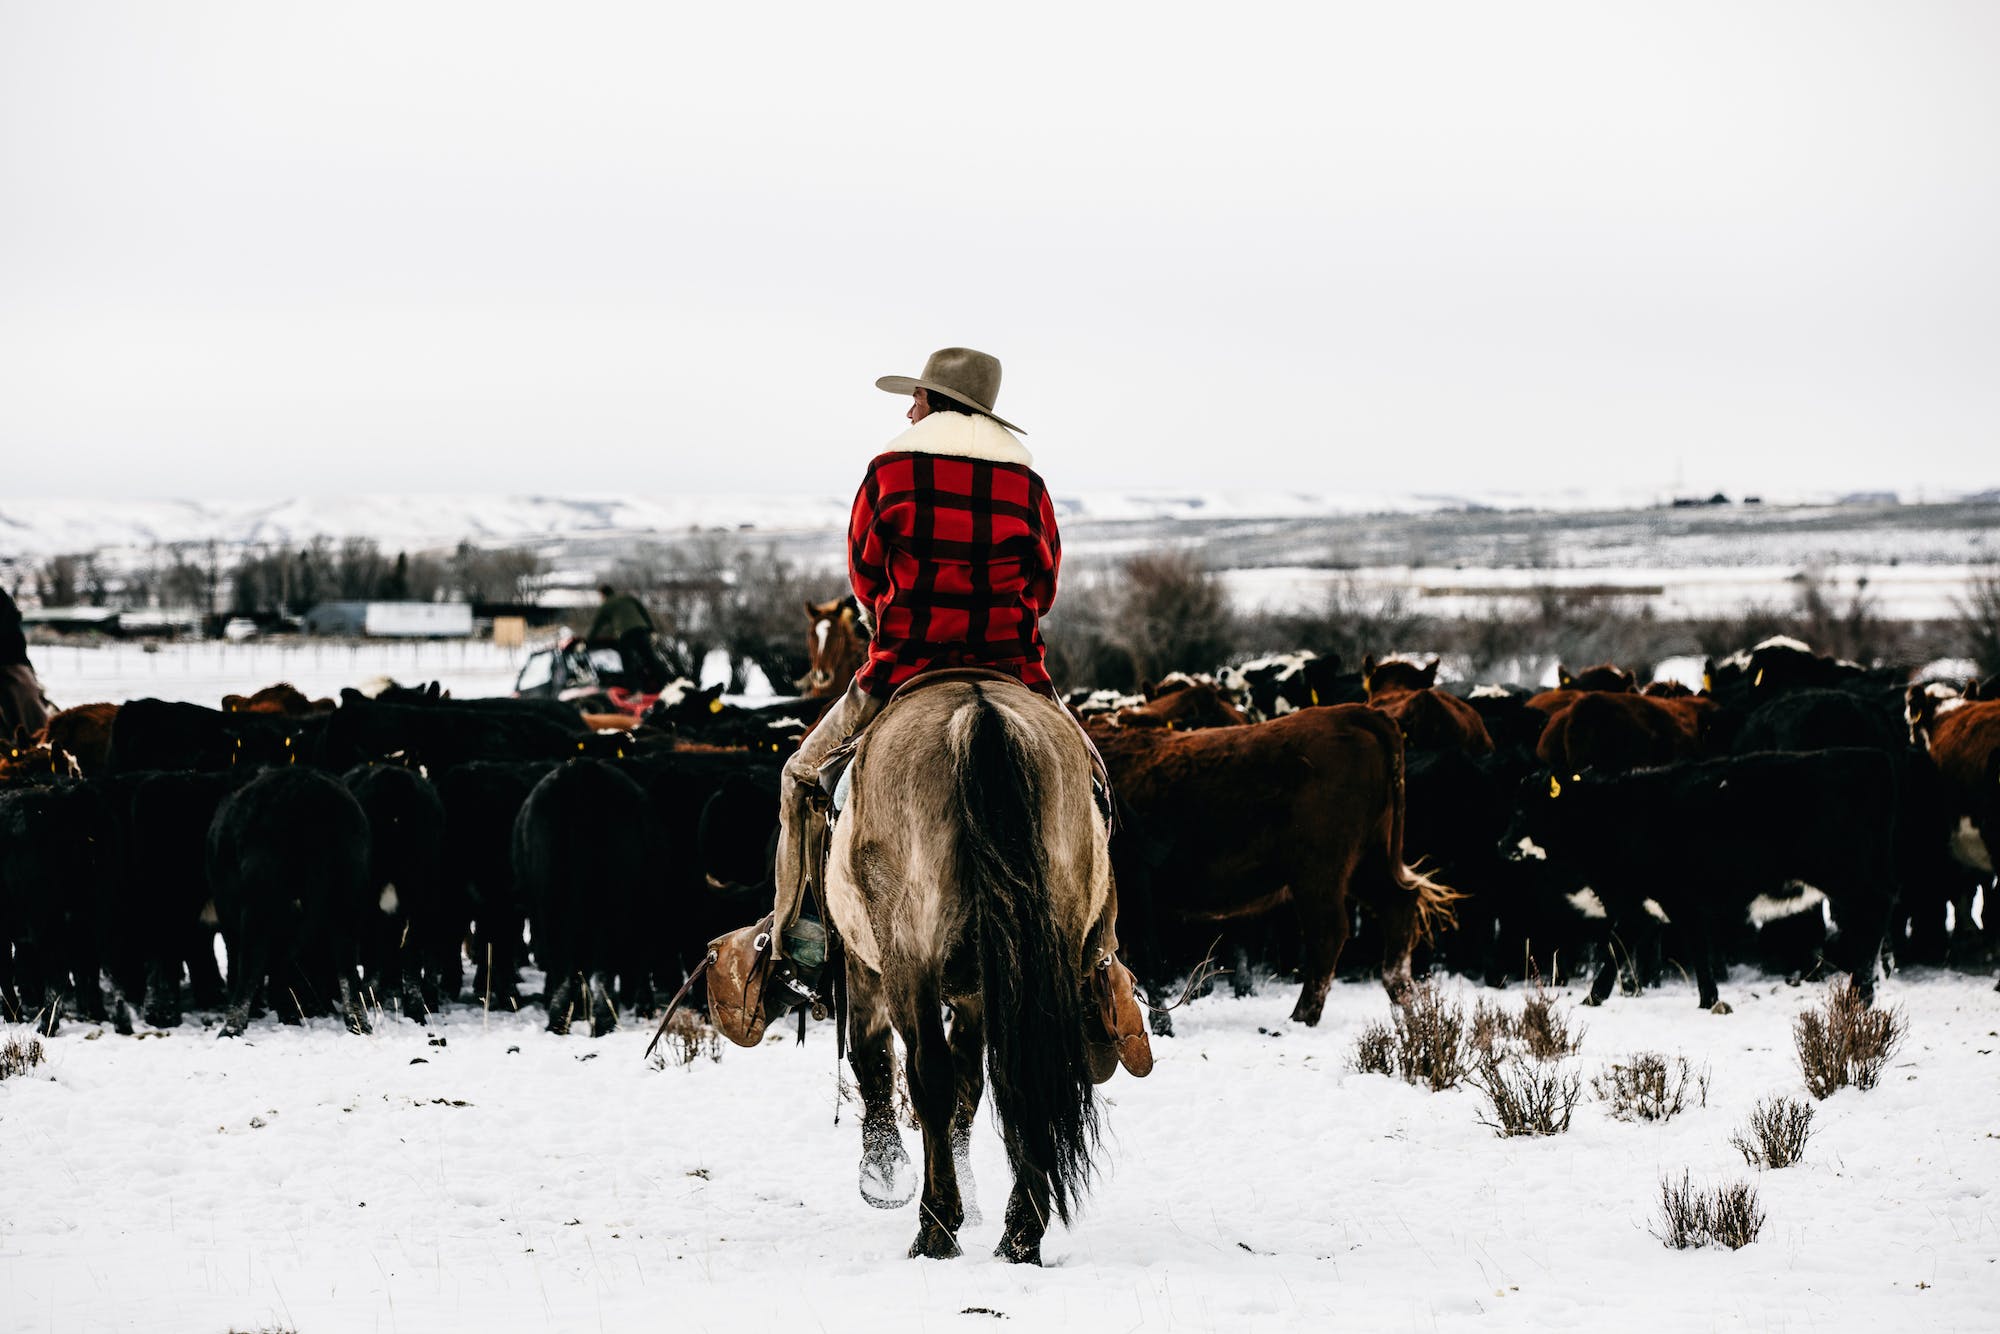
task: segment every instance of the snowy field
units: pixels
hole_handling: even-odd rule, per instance
[[[147,696],[217,707],[223,694],[248,692],[279,681],[288,681],[313,697],[336,696],[339,690],[384,675],[412,685],[438,678],[458,698],[510,693],[526,651],[500,648],[486,641],[354,641],[308,640],[234,643],[218,641],[163,643],[151,652],[140,643],[114,643],[101,646],[33,645],[31,656],[48,697],[61,708],[99,701],[119,702]]]
[[[1791,1017],[1818,992],[1737,974],[1727,1018],[1699,1012],[1682,984],[1584,1013],[1583,1072],[1640,1049],[1684,1054],[1713,1073],[1708,1104],[1663,1125],[1618,1123],[1588,1093],[1565,1137],[1503,1141],[1479,1124],[1483,1101],[1469,1089],[1434,1094],[1348,1066],[1355,1034],[1389,1007],[1375,984],[1337,985],[1320,1028],[1289,1024],[1290,986],[1192,1005],[1148,1081],[1113,1080],[1100,1182],[1073,1230],[1052,1229],[1039,1272],[992,1260],[1007,1177],[999,1141],[986,1126],[973,1156],[984,1221],[964,1229],[965,1259],[910,1262],[915,1207],[881,1213],[856,1195],[856,1108],[840,1102],[831,1029],[684,1066],[648,1067],[640,1024],[598,1041],[546,1036],[537,1017],[456,1009],[427,1031],[391,1017],[365,1038],[320,1021],[301,1031],[261,1020],[243,1042],[221,1042],[198,1026],[134,1039],[70,1023],[35,1072],[0,1083],[6,1207],[0,1211],[0,1328],[26,1331],[820,1329],[877,1331],[976,1329],[1358,1329],[1992,1329],[2000,1298],[2000,1008],[1989,979],[1917,972],[1888,979],[1881,997],[1905,1011],[1911,1036],[1878,1089],[1831,1097],[1800,1166],[1752,1174],[1727,1143],[1758,1098],[1803,1091],[1788,1037]],[[1668,1251],[1650,1233],[1661,1174],[1688,1168],[1699,1183],[1754,1177],[1770,1220],[1743,1251]]]

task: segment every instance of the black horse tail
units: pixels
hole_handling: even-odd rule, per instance
[[[969,901],[981,975],[991,1091],[999,1125],[1017,1176],[1036,1173],[1046,1178],[1053,1209],[1064,1222],[1088,1183],[1098,1134],[1097,1107],[1086,1054],[1082,942],[1065,939],[1049,889],[1050,876],[1027,755],[1010,729],[1006,715],[979,690],[972,706],[976,712],[959,766],[960,840],[956,868],[959,888]]]

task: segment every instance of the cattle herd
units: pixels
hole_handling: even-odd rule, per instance
[[[1391,994],[1405,995],[1412,976],[1398,949],[1414,911],[1427,936],[1417,964],[1488,981],[1589,975],[1591,1001],[1685,970],[1703,1007],[1726,1012],[1719,988],[1733,962],[1801,977],[1825,966],[1850,973],[1867,996],[1882,962],[1987,965],[1995,938],[1974,920],[2000,845],[2000,697],[1993,684],[1918,682],[1774,640],[1710,664],[1702,691],[1640,682],[1612,665],[1562,675],[1559,689],[1440,688],[1436,663],[1366,659],[1357,673],[1309,652],[1168,680],[1135,697],[1073,696],[1108,765],[1118,800],[1113,848],[1122,950],[1156,998],[1220,944],[1237,987],[1272,969],[1300,979],[1295,1019],[1316,1023],[1341,963],[1380,957]],[[289,1022],[334,1013],[359,1032],[393,1013],[418,1024],[447,1005],[518,1008],[524,964],[538,966],[551,1030],[586,1019],[594,1035],[660,1008],[719,933],[757,918],[769,905],[779,765],[844,681],[828,672],[819,697],[744,708],[682,683],[639,719],[607,720],[550,700],[450,698],[433,685],[315,701],[284,685],[208,707],[148,699],[73,707],[0,755],[0,1008],[52,1035],[66,1018],[171,1028],[191,1005],[237,1036],[260,1011]]]

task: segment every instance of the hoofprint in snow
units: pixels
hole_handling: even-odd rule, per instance
[[[0,1327],[27,1330],[777,1328],[894,1331],[970,1327],[1004,1314],[1016,1329],[1575,1328],[1608,1320],[1671,1329],[1989,1329],[2000,1302],[2000,1007],[1987,980],[1920,971],[1888,979],[1881,999],[1903,1009],[1911,1035],[1877,1089],[1829,1098],[1800,1166],[1753,1173],[1727,1143],[1759,1098],[1803,1092],[1788,1036],[1792,1017],[1821,992],[1737,974],[1726,1018],[1702,1013],[1677,984],[1584,1013],[1584,1073],[1638,1050],[1684,1055],[1713,1074],[1708,1103],[1662,1125],[1618,1123],[1588,1094],[1567,1136],[1503,1141],[1479,1123],[1483,1099],[1466,1088],[1435,1094],[1349,1066],[1355,1034],[1389,1007],[1377,985],[1337,985],[1320,1028],[1289,1024],[1290,986],[1191,1005],[1149,1079],[1107,1084],[1101,1179],[1073,1228],[1051,1230],[1042,1271],[992,1260],[1008,1178],[998,1138],[984,1125],[973,1158],[984,1222],[964,1229],[965,1259],[907,1261],[915,1214],[872,1210],[857,1197],[858,1115],[841,1097],[831,1029],[657,1070],[640,1058],[649,1035],[636,1023],[601,1041],[546,1036],[539,1017],[454,1008],[427,1030],[389,1016],[366,1038],[321,1020],[301,1030],[261,1020],[244,1041],[220,1041],[199,1026],[132,1039],[70,1023],[36,1071],[0,1082],[6,1208],[0,1214]],[[1770,1220],[1745,1250],[1670,1252],[1651,1233],[1662,1175],[1689,1169],[1698,1183],[1753,1179]]]

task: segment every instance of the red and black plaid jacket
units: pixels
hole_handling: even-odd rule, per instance
[[[1012,673],[1032,688],[1052,693],[1038,621],[1055,599],[1061,546],[1053,508],[1043,480],[1025,464],[906,452],[888,452],[874,459],[853,504],[849,530],[850,578],[855,595],[870,612],[874,630],[869,659],[855,677],[867,692],[884,697],[924,669],[948,666],[981,666]]]

